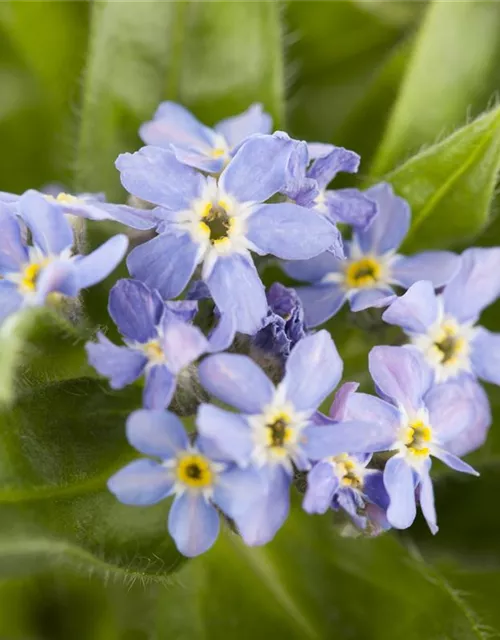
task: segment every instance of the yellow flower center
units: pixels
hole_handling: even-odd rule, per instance
[[[345,280],[348,288],[366,288],[375,286],[378,282],[381,276],[382,269],[377,260],[371,257],[364,257],[356,261],[349,262],[346,267],[345,274]]]
[[[434,344],[435,349],[437,350],[441,365],[451,365],[455,364],[458,358],[464,351],[467,345],[466,340],[458,334],[456,328],[451,325],[443,325],[440,334]]]
[[[405,428],[403,436],[403,441],[410,453],[415,456],[422,457],[428,456],[430,452],[429,446],[428,446],[432,439],[432,432],[431,428],[420,420],[411,423]]]
[[[21,276],[21,280],[18,288],[25,292],[32,292],[36,290],[36,284],[39,276],[42,269],[47,263],[47,261],[43,261],[38,263],[31,263],[25,266]]]
[[[227,212],[227,206],[223,201],[219,201],[216,206],[212,203],[207,203],[205,210],[201,218],[200,227],[204,233],[208,236],[212,245],[221,244],[227,242],[233,225],[233,218]]]
[[[293,429],[289,426],[290,418],[287,413],[279,413],[271,421],[266,424],[267,446],[277,450],[279,449],[283,449],[286,443],[290,442],[293,434]]]
[[[214,473],[211,467],[209,460],[199,453],[187,454],[180,458],[176,470],[177,478],[179,482],[192,488],[203,488],[210,487],[213,483],[214,477]]]
[[[64,192],[60,192],[55,199],[58,203],[67,204],[73,204],[77,202],[78,200],[79,199],[74,196]]]
[[[217,158],[219,158],[225,155],[226,154],[226,150],[222,148],[214,148],[211,153],[212,157]]]
[[[146,355],[150,361],[155,362],[165,362],[165,356],[162,348],[158,341],[159,340],[153,340],[143,345],[143,349]]]
[[[358,470],[358,464],[346,454],[342,454],[333,457],[332,460],[335,464],[337,473],[340,478],[340,482],[344,485],[356,489],[360,489],[363,485],[363,480]]]

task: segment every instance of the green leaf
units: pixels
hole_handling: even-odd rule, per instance
[[[373,164],[371,172],[372,176],[381,176],[423,145],[433,142],[437,137],[463,123],[467,116],[475,116],[487,106],[488,101],[500,85],[500,78],[497,61],[500,50],[500,4],[469,1],[453,3],[434,0],[429,6],[422,22],[398,97],[394,105],[384,137]]]
[[[119,153],[136,148],[141,144],[137,133],[140,123],[150,118],[162,98],[176,100],[193,109],[208,124],[246,108],[253,102],[262,101],[279,125],[282,119],[283,79],[279,6],[275,3],[205,3],[189,2],[125,3],[109,0],[93,4],[90,45],[84,91],[76,174],[78,189],[95,191],[105,190],[110,198],[119,198],[122,192],[113,162]]]
[[[500,108],[496,108],[459,130],[449,137],[415,156],[386,177],[397,193],[407,199],[412,209],[412,225],[403,247],[405,251],[438,248],[444,248],[472,237],[485,225],[495,190],[500,164]]]

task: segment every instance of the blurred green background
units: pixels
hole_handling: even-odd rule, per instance
[[[338,180],[336,186],[364,186],[384,177],[411,202],[414,222],[406,249],[500,244],[496,199],[500,153],[500,112],[496,102],[500,83],[500,2],[469,1],[397,2],[378,0],[263,2],[30,2],[0,1],[0,190],[18,192],[57,181],[76,191],[105,191],[110,199],[125,201],[113,163],[117,153],[138,148],[137,126],[151,116],[161,99],[177,99],[209,125],[260,100],[274,117],[276,126],[299,138],[329,142],[355,149],[363,157],[359,175]],[[0,332],[0,640],[206,640],[263,638],[365,640],[483,640],[500,636],[500,425],[494,423],[486,446],[469,457],[482,473],[480,480],[451,476],[439,469],[436,486],[440,532],[434,539],[420,521],[410,532],[370,540],[341,537],[331,526],[331,517],[307,517],[297,508],[274,542],[263,549],[247,549],[228,530],[206,556],[185,563],[174,550],[165,530],[167,505],[143,510],[120,506],[105,490],[106,478],[134,454],[124,441],[123,419],[140,402],[136,392],[112,393],[86,367],[83,345],[90,329],[75,328],[41,312],[26,318],[8,338]],[[348,323],[344,313],[332,323],[332,333],[345,360],[347,377],[362,379],[368,349],[381,338]],[[109,282],[86,296],[87,314],[93,322],[106,323],[105,303]],[[487,327],[500,331],[499,303],[484,314]],[[109,231],[102,226],[89,229],[91,243]],[[493,411],[498,414],[500,393],[489,388]]]

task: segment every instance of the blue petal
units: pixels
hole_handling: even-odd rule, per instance
[[[291,478],[281,465],[273,465],[259,470],[267,489],[264,498],[245,511],[236,515],[234,519],[241,535],[245,543],[250,546],[264,545],[272,539],[284,523],[288,515],[290,507],[290,488]]]
[[[460,258],[456,254],[445,251],[428,251],[413,256],[407,257],[402,256],[396,259],[391,265],[390,275],[392,281],[406,288],[421,280],[428,280],[437,288],[441,287],[448,283],[456,274],[460,265]]]
[[[263,202],[278,192],[284,187],[288,162],[294,147],[294,141],[275,136],[257,135],[248,139],[240,148],[222,174],[219,183],[223,191],[231,195],[239,202]]]
[[[158,293],[149,289],[145,284],[137,280],[121,279],[111,289],[109,297],[108,311],[123,336],[129,340],[141,343],[145,343],[157,337],[157,326],[161,319],[164,309],[164,304]]]
[[[239,332],[253,335],[261,328],[268,308],[265,290],[255,267],[250,258],[239,254],[233,254],[218,258],[210,274],[206,279],[211,294],[218,308],[222,314],[231,314],[236,324],[236,328]]]
[[[35,295],[31,302],[36,305],[42,305],[50,293],[57,292],[69,297],[76,297],[80,288],[78,280],[77,261],[63,260],[53,260],[41,271],[36,283],[36,290]]]
[[[430,426],[441,444],[451,441],[463,431],[473,425],[476,417],[473,398],[467,393],[459,382],[449,382],[433,386],[424,397],[424,402],[428,410]]]
[[[337,390],[329,412],[331,419],[339,421],[343,419],[346,413],[347,405],[350,398],[356,391],[359,386],[359,383],[353,382],[346,382]]]
[[[432,372],[418,352],[404,347],[378,346],[372,349],[369,355],[369,369],[376,386],[383,396],[397,404],[403,406],[408,413],[412,414],[422,408],[423,396],[432,384]]]
[[[426,333],[428,329],[437,319],[439,310],[437,297],[434,291],[434,287],[430,281],[420,281],[411,286],[404,295],[396,299],[382,315],[382,319],[387,323],[401,326],[406,332],[419,334]]]
[[[14,283],[0,279],[0,322],[10,315],[18,310],[23,305],[23,297],[19,292],[17,287]]]
[[[158,222],[156,217],[151,210],[138,209],[128,206],[97,202],[86,202],[81,208],[70,206],[67,212],[91,219],[110,219],[137,230],[148,230],[154,228]],[[101,214],[102,218],[96,218],[98,210]]]
[[[311,167],[308,172],[308,177],[316,180],[320,188],[323,189],[332,181],[339,172],[357,173],[360,161],[360,156],[354,152],[341,147],[337,147],[333,146],[330,152],[315,159]]]
[[[19,225],[14,215],[10,213],[6,206],[0,205],[0,274],[5,274],[11,272],[17,272],[21,270],[23,264],[28,262],[28,252],[22,241],[21,232]]]
[[[359,452],[368,453],[387,450],[394,441],[395,433],[393,426],[383,422],[372,423],[350,420],[348,421],[325,425],[307,427],[303,432],[303,439],[302,450],[309,459],[318,460],[328,457],[350,452]]]
[[[171,150],[149,146],[141,149],[133,154],[127,153],[120,155],[115,164],[121,175],[121,181],[125,189],[130,193],[148,202],[162,206],[173,211],[179,211],[190,208],[192,201],[201,195],[206,179],[196,170],[179,162]]]
[[[174,540],[179,551],[187,557],[194,557],[203,553],[213,546],[219,533],[219,516],[215,508],[206,501],[202,494],[192,494],[187,491],[175,499],[170,511],[168,519],[168,530]]]
[[[185,300],[166,301],[165,305],[168,311],[172,315],[179,320],[190,324],[194,319],[198,311],[199,306],[197,301],[187,299]]]
[[[388,446],[395,440],[402,416],[399,410],[390,403],[375,396],[363,393],[352,393],[347,399],[344,415],[344,419],[348,421],[356,421],[376,425],[382,428],[384,434],[386,434],[387,440],[386,445]],[[345,451],[363,451],[363,449],[348,449]]]
[[[471,344],[471,359],[474,373],[483,380],[495,384],[500,385],[500,334],[491,332],[482,327],[478,327]]]
[[[108,489],[124,504],[140,506],[153,505],[168,497],[174,485],[174,480],[172,474],[158,463],[148,459],[139,459],[132,462],[119,471],[108,480]]]
[[[342,287],[336,284],[326,284],[309,287],[298,287],[297,291],[304,308],[305,323],[307,327],[315,327],[321,325],[336,314],[342,307],[346,299],[346,292]]]
[[[267,486],[263,481],[261,475],[255,468],[241,469],[233,467],[218,476],[218,481],[214,489],[213,501],[225,514],[234,519],[238,518],[240,514],[244,514],[255,507],[258,507],[259,503],[265,499]]]
[[[394,301],[396,297],[393,290],[389,287],[379,288],[362,289],[357,291],[350,297],[349,301],[350,307],[353,312],[359,312],[371,307],[380,308],[388,305]]]
[[[330,273],[342,273],[345,262],[337,258],[330,252],[324,252],[317,256],[308,260],[300,260],[282,263],[283,270],[291,277],[299,281],[314,283],[318,282],[325,276]]]
[[[96,250],[75,262],[77,276],[78,288],[83,289],[94,285],[106,278],[118,265],[124,257],[128,247],[128,237],[122,234],[113,237],[108,240]]]
[[[209,348],[208,341],[199,328],[177,320],[176,319],[168,322],[164,329],[163,340],[163,347],[169,367],[173,373],[178,374],[185,367],[198,359],[203,353],[207,352]]]
[[[446,443],[447,450],[458,456],[463,456],[477,449],[484,444],[488,434],[488,431],[492,423],[492,417],[490,405],[488,397],[484,389],[473,379],[468,376],[460,380],[463,391],[471,398],[475,408],[475,416],[474,420],[470,426],[462,431],[451,440]]]
[[[325,202],[328,212],[328,217],[335,223],[340,222],[361,229],[367,228],[377,213],[377,206],[375,202],[369,198],[363,193],[357,189],[351,188],[325,192]]]
[[[403,458],[395,456],[389,459],[386,464],[384,472],[384,484],[389,495],[390,503],[387,512],[387,518],[392,526],[399,529],[407,529],[413,522],[416,515],[416,507],[413,472],[411,468]]]
[[[381,183],[365,191],[365,195],[376,203],[378,212],[369,227],[365,230],[357,230],[355,236],[363,252],[367,254],[382,255],[390,251],[397,250],[405,237],[409,229],[411,214],[408,203],[403,199],[395,195],[391,186],[386,183]]]
[[[201,404],[198,410],[196,422],[200,436],[205,440],[210,441],[216,447],[218,455],[213,457],[223,460],[235,462],[243,468],[249,464],[251,454],[254,447],[249,426],[245,419],[238,414],[232,413],[208,404]]]
[[[389,503],[389,497],[383,481],[383,474],[381,471],[369,469],[365,474],[363,486],[363,494],[374,504],[380,507],[385,511],[388,507]]]
[[[438,533],[437,519],[435,507],[433,485],[428,470],[424,470],[420,475],[419,492],[420,505],[424,516],[431,532],[434,534]]]
[[[63,250],[72,246],[73,242],[73,233],[70,224],[63,215],[58,206],[51,204],[40,194],[35,191],[31,190],[25,193],[20,199],[18,204],[20,215],[30,229],[33,240],[33,244],[40,248],[45,255],[59,255]]]
[[[223,313],[221,316],[217,325],[211,332],[208,337],[209,347],[210,351],[213,353],[224,351],[232,345],[236,334],[236,321],[233,314],[227,313]]]
[[[335,345],[329,333],[324,329],[315,334],[308,336],[297,343],[291,352],[286,364],[286,371],[282,384],[285,390],[286,397],[298,411],[309,410],[316,410],[321,403],[333,390],[341,379],[343,364]]]
[[[142,453],[166,459],[175,457],[177,453],[188,448],[189,444],[188,437],[180,420],[175,414],[165,411],[141,410],[134,411],[128,418],[126,426],[127,438],[130,444]]]
[[[133,249],[127,259],[127,265],[130,272],[133,276],[147,284],[152,289],[157,289],[162,296],[166,299],[175,297],[181,293],[190,279],[196,267],[198,256],[198,247],[187,233],[180,235],[165,233]]]
[[[461,267],[458,273],[446,287],[443,294],[445,311],[453,316],[460,322],[468,321],[476,318],[482,310],[496,300],[500,294],[500,247],[493,248],[472,248],[464,252],[461,257]]]
[[[247,237],[262,254],[271,254],[286,260],[304,260],[315,257],[331,247],[341,248],[342,244],[338,229],[322,216],[312,209],[307,209],[292,203],[282,203],[264,205],[251,215],[247,222],[248,226]]]
[[[163,409],[169,406],[175,393],[176,385],[176,378],[166,365],[154,365],[147,372],[143,395],[143,405],[145,409],[158,410]]]
[[[219,133],[223,135],[231,148],[235,147],[251,135],[259,133],[262,134],[270,134],[272,127],[272,120],[271,116],[263,111],[261,104],[257,103],[250,106],[247,110],[240,114],[228,118],[221,121],[215,126],[215,130]]]
[[[326,462],[320,462],[313,467],[309,472],[307,478],[307,486],[302,505],[304,510],[309,513],[313,513],[324,514],[331,506],[333,497],[339,486],[339,481],[333,470],[332,465]]]
[[[141,352],[125,347],[120,347],[115,345],[106,338],[102,333],[97,333],[98,343],[87,342],[86,347],[89,363],[102,375],[110,379],[110,386],[114,389],[120,389],[132,383],[141,376],[147,363],[147,358]]]
[[[433,456],[439,459],[449,467],[455,470],[460,472],[465,473],[476,476],[480,475],[475,469],[456,456],[445,450],[441,448],[435,447],[432,452]]]
[[[198,369],[200,381],[207,391],[226,404],[230,405],[246,413],[253,414],[261,413],[263,407],[270,403],[274,395],[274,386],[261,369],[247,356],[236,354],[217,354],[205,358],[200,364]]]

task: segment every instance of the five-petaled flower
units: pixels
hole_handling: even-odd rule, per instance
[[[141,458],[130,463],[109,479],[108,487],[122,503],[139,506],[153,505],[174,494],[175,496],[168,518],[168,529],[180,552],[189,557],[196,556],[206,551],[214,544],[219,532],[219,516],[216,506],[237,522],[240,513],[251,509],[260,500],[263,488],[258,474],[251,470],[241,470],[221,452],[212,453],[210,444],[199,438],[192,444],[178,417],[169,412],[150,410],[139,410],[130,415],[127,422],[127,439],[140,453],[160,459]]]
[[[125,235],[116,235],[90,254],[85,256],[71,254],[74,240],[72,227],[59,209],[39,194],[32,191],[22,196],[16,206],[24,223],[25,228],[8,207],[0,204],[0,321],[21,307],[43,305],[51,294],[76,298],[80,290],[96,284],[109,275],[123,258],[128,246],[128,241]],[[32,244],[27,243],[27,230],[29,230]]]
[[[165,148],[171,148],[180,162],[209,173],[220,173],[245,139],[254,134],[270,134],[272,125],[271,117],[263,111],[261,104],[253,104],[244,112],[221,121],[212,129],[202,124],[187,110],[179,104],[167,101],[160,104],[152,120],[143,124],[140,129],[140,135],[145,144]]]
[[[146,379],[143,397],[144,407],[151,409],[163,409],[169,405],[175,392],[177,377],[202,354],[210,349],[208,341],[199,329],[187,322],[196,311],[196,303],[188,301],[176,303],[164,303],[158,293],[139,281],[123,279],[119,281],[110,292],[108,310],[123,336],[126,346],[117,346],[108,340],[102,333],[98,333],[98,343],[89,342],[86,346],[90,364],[100,373],[109,378],[111,387],[117,390],[130,384],[144,374]]]
[[[288,161],[297,143],[278,136],[256,135],[241,146],[218,180],[203,175],[193,168],[180,163],[172,151],[156,147],[145,147],[133,154],[123,154],[116,160],[123,184],[132,194],[158,205],[154,212],[159,222],[159,236],[135,248],[128,257],[128,266],[132,275],[160,292],[165,299],[176,297],[186,286],[198,264],[203,263],[202,275],[221,314],[229,314],[234,318],[237,331],[253,334],[261,327],[268,308],[263,285],[252,260],[250,250],[262,255],[271,254],[290,260],[311,258],[330,248],[337,240],[337,230],[317,212],[291,203],[263,204],[281,189],[285,180]]]
[[[448,445],[476,422],[475,404],[471,394],[465,393],[461,385],[451,382],[433,386],[431,370],[416,351],[403,347],[379,346],[372,349],[369,358],[369,369],[377,389],[383,399],[362,393],[352,394],[347,401],[345,419],[372,422],[376,436],[372,440],[361,438],[350,450],[357,451],[394,451],[394,455],[387,461],[384,471],[384,482],[390,501],[387,511],[387,519],[392,526],[402,529],[409,527],[414,521],[416,514],[415,491],[418,496],[422,510],[430,529],[434,534],[438,531],[434,501],[433,486],[430,476],[431,456],[438,458],[448,466],[460,472],[478,475],[474,469],[450,452]]]
[[[406,201],[394,194],[391,185],[383,183],[366,190],[366,195],[377,203],[378,213],[366,229],[355,229],[351,243],[345,243],[346,260],[340,260],[332,254],[325,253],[310,260],[285,263],[284,268],[288,275],[298,280],[312,283],[312,286],[297,288],[303,303],[307,325],[313,327],[321,324],[334,315],[348,299],[352,311],[360,311],[373,306],[384,306],[394,299],[393,285],[407,288],[419,280],[427,279],[437,288],[446,284],[455,274],[459,267],[459,258],[455,254],[444,251],[428,251],[408,257],[396,253],[408,231],[410,220],[410,210]]]

